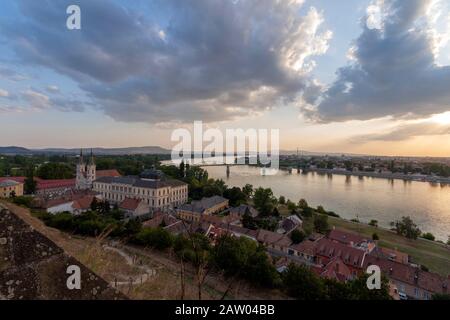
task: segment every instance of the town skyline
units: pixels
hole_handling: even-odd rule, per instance
[[[187,4],[176,10],[172,1],[138,1],[132,4],[122,1],[79,1],[83,23],[80,30],[66,30],[66,8],[70,1],[60,0],[37,5],[35,1],[21,0],[1,5],[6,17],[0,23],[0,127],[3,132],[14,132],[20,125],[20,132],[0,135],[0,145],[32,148],[93,146],[114,147],[156,145],[171,149],[170,135],[174,129],[192,126],[193,121],[202,120],[207,126],[224,131],[229,128],[280,129],[280,149],[287,150],[301,149],[323,152],[382,155],[446,157],[450,155],[450,97],[447,90],[450,79],[450,29],[449,4],[442,0],[408,1],[351,0],[339,4],[323,0],[313,0],[258,3],[258,11],[251,1],[198,2],[195,7]]]

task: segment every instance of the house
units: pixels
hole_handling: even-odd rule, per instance
[[[371,255],[379,256],[392,261],[405,264],[409,264],[409,255],[407,254],[394,249],[391,249],[383,247],[376,247],[371,253]]]
[[[154,215],[152,219],[146,221],[141,225],[144,227],[150,228],[165,227],[170,226],[180,221],[177,218],[170,214],[166,213],[159,212]]]
[[[292,215],[288,217],[287,217],[280,222],[279,224],[279,228],[277,229],[277,233],[286,234],[287,234],[298,228],[301,228],[302,224],[302,220],[297,216],[296,215]]]
[[[0,198],[8,198],[14,195],[15,196],[23,196],[24,184],[23,182],[18,182],[13,180],[7,179],[1,179],[0,182]]]
[[[180,206],[177,210],[177,214],[180,219],[187,221],[192,221],[199,222],[202,216],[216,214],[221,212],[227,209],[229,205],[229,200],[224,198],[220,196],[214,196],[207,198],[203,198],[197,201],[193,201],[189,204],[185,204]]]
[[[288,247],[292,244],[292,240],[288,236],[274,232],[262,229],[258,229],[256,236],[256,240],[268,248],[279,252],[288,253]]]
[[[150,206],[146,203],[140,199],[129,198],[125,198],[118,206],[119,209],[125,212],[125,216],[129,218],[130,217],[137,217],[142,216],[149,213],[150,211]]]
[[[292,244],[288,249],[288,254],[291,255],[299,257],[305,260],[310,263],[314,263],[315,259],[315,248],[316,244],[314,241],[306,240],[298,244]]]
[[[57,198],[46,200],[42,205],[45,210],[49,213],[55,214],[61,212],[69,212],[76,215],[89,211],[94,198],[101,200],[101,197],[91,192],[75,192]]]
[[[375,265],[379,266],[384,275],[388,277],[393,284],[397,287],[398,291],[401,295],[406,295],[409,299],[426,300],[430,300],[433,294],[437,293],[444,294],[449,294],[450,277],[445,278],[435,273],[424,271],[417,267],[410,265],[397,262],[372,254],[366,257],[364,264],[364,269],[371,265]]]
[[[323,278],[335,280],[341,282],[345,282],[351,280],[354,276],[351,271],[349,267],[343,262],[341,258],[335,257],[328,262],[324,267],[317,269],[320,270],[319,276]]]
[[[366,252],[362,250],[337,242],[331,240],[327,238],[322,238],[315,243],[314,254],[315,252],[315,263],[321,265],[326,265],[333,259],[337,257],[341,259],[346,265],[350,270],[353,276],[357,276],[362,270],[365,256],[366,256]]]
[[[213,223],[211,225],[210,231],[212,231],[217,238],[217,236],[228,235],[233,236],[238,238],[243,237],[247,238],[254,241],[257,241],[257,233],[259,233],[255,230],[248,229],[243,227],[231,224],[221,223],[217,224]]]
[[[252,218],[256,218],[259,214],[259,213],[254,207],[244,204],[241,205],[237,207],[231,207],[230,209],[230,213],[236,214],[240,217],[242,218],[246,213],[250,215]]]
[[[349,232],[341,230],[334,228],[328,233],[327,238],[334,242],[337,242],[349,246],[363,250],[369,253],[377,246],[374,241],[365,237]]]

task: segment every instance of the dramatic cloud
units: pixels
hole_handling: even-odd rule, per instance
[[[224,120],[261,112],[281,104],[298,103],[302,100],[301,95],[313,81],[310,76],[315,64],[312,58],[326,52],[332,32],[321,30],[322,15],[311,7],[304,16],[300,16],[301,0],[253,0],[221,1],[200,0],[195,1],[158,0],[150,2],[138,1],[124,8],[118,2],[102,0],[87,0],[77,1],[82,13],[82,30],[70,31],[65,28],[65,8],[74,1],[64,0],[45,1],[20,0],[19,5],[23,18],[6,27],[5,35],[13,44],[17,54],[26,63],[48,67],[77,81],[94,103],[115,119],[126,121],[146,121],[150,122],[203,120],[208,121]]]
[[[417,123],[405,124],[388,132],[379,134],[374,134],[362,135],[351,138],[351,142],[356,143],[364,143],[372,141],[400,141],[407,140],[413,137],[423,136],[444,135],[450,135],[450,124],[441,124],[433,122],[421,122]]]
[[[7,90],[1,89],[0,90],[0,97],[7,97],[9,96],[9,92]]]
[[[430,115],[450,110],[450,66],[438,66],[436,57],[450,33],[440,34],[435,30],[434,25],[442,13],[437,8],[445,2],[433,0],[377,0],[368,9],[366,18],[363,22],[363,31],[349,52],[351,60],[349,65],[338,70],[336,81],[319,96],[316,108],[305,111],[309,116],[323,122],[344,121],[355,119],[364,120],[385,117],[385,116],[426,118]]]

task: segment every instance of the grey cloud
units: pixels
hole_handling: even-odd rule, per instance
[[[116,2],[103,0],[77,1],[82,11],[82,30],[70,31],[65,28],[65,8],[73,1],[61,0],[46,2],[30,0],[19,0],[20,8],[25,17],[6,29],[5,36],[12,40],[17,53],[25,63],[43,65],[75,79],[92,100],[107,114],[118,120],[158,122],[163,121],[190,121],[197,118],[206,121],[225,120],[255,112],[263,111],[281,104],[292,103],[298,100],[301,94],[312,82],[306,65],[311,57],[325,52],[330,34],[319,30],[321,16],[313,9],[305,16],[300,16],[298,1],[290,0],[282,1],[268,0],[215,1],[205,0],[191,1],[157,0],[149,3],[139,2],[143,7],[139,12],[131,6],[123,7]]]
[[[354,119],[363,120],[378,118],[386,116],[400,117],[409,116],[420,118],[450,110],[450,66],[437,66],[433,52],[434,48],[433,36],[429,31],[430,25],[426,18],[426,12],[433,0],[385,0],[383,10],[385,16],[382,29],[370,29],[364,24],[364,30],[355,43],[355,62],[338,70],[337,79],[320,97],[317,108],[311,115],[324,122],[345,121]]]
[[[421,136],[444,135],[450,135],[450,125],[446,125],[433,122],[421,122],[419,123],[415,123],[402,125],[388,132],[379,134],[371,134],[355,136],[350,139],[352,143],[364,143],[372,141],[400,141],[407,140],[413,137]]]

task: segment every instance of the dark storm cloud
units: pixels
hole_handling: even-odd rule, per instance
[[[320,33],[321,16],[314,9],[304,16],[299,15],[300,1],[290,0],[282,1],[268,0],[224,1],[199,0],[195,1],[156,0],[148,2],[138,10],[128,3],[126,8],[118,2],[102,0],[77,1],[82,13],[82,30],[70,31],[65,28],[65,8],[74,1],[62,0],[46,1],[20,0],[18,5],[24,17],[13,25],[6,28],[5,34],[13,43],[17,53],[26,64],[43,65],[75,79],[92,100],[109,115],[118,120],[159,122],[164,121],[190,121],[196,119],[207,121],[225,120],[296,101],[311,82],[307,68],[308,58],[326,51],[330,33]]]
[[[420,118],[450,110],[450,66],[437,66],[434,54],[435,46],[434,35],[430,31],[430,22],[426,15],[432,0],[385,0],[382,9],[382,15],[383,19],[381,29],[371,29],[367,27],[364,20],[364,30],[356,41],[354,54],[355,62],[338,70],[337,79],[323,94],[316,110],[308,114],[324,122],[343,121],[355,119],[364,120],[389,116],[399,117],[408,116]]]

